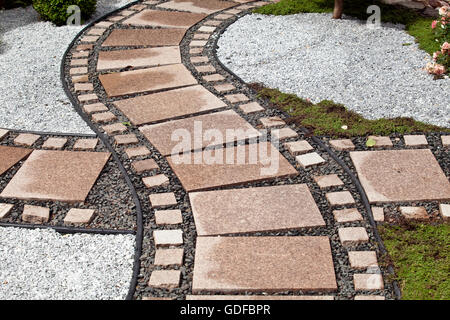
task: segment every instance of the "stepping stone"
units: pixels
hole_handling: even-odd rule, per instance
[[[84,95],[80,95],[77,97],[80,102],[86,102],[98,100],[98,96],[95,94],[82,94]]]
[[[359,178],[371,203],[384,202],[397,202],[445,200],[450,200],[450,183],[432,153],[429,149],[417,149],[413,150],[392,150],[351,152],[350,155],[356,169]]]
[[[231,14],[226,14],[222,13],[217,15],[213,18],[219,20],[226,20],[231,18],[235,16]]]
[[[355,149],[355,145],[353,144],[352,140],[348,139],[340,139],[338,140],[330,140],[329,142],[331,146],[335,149],[339,151],[348,151],[353,150]]]
[[[203,80],[209,82],[214,82],[226,80],[224,79],[226,78],[219,74],[213,74],[211,75],[207,75],[203,76]],[[192,57],[191,60],[193,59]]]
[[[87,74],[83,75],[73,76],[70,78],[72,78],[72,82],[74,83],[83,82],[88,82],[89,80],[89,78]]]
[[[86,224],[90,223],[93,219],[95,214],[95,210],[91,209],[83,209],[71,208],[64,219],[64,223],[67,224],[77,225]]]
[[[111,154],[102,152],[80,152],[64,151],[42,150],[34,150],[0,195],[0,197],[7,198],[15,198],[25,200],[46,200],[83,203],[109,158]]]
[[[94,28],[108,28],[112,25],[114,24],[114,23],[106,21],[102,21],[97,23],[94,25]]]
[[[210,59],[206,56],[194,56],[196,57],[191,57],[191,63],[195,64],[204,63],[208,62],[209,60]],[[224,79],[222,76],[222,80]]]
[[[229,94],[231,95],[226,95],[225,98],[231,103],[236,103],[249,101],[249,99],[246,95],[242,94]]]
[[[384,220],[384,208],[382,207],[376,207],[372,206],[372,213],[375,221],[379,222],[383,222]]]
[[[384,284],[383,280],[382,275],[378,274],[354,274],[354,286],[355,290],[359,291],[360,290],[368,291],[383,290],[384,288]]]
[[[150,202],[152,207],[156,208],[170,206],[178,204],[174,193],[170,193],[165,193],[151,194],[149,197]]]
[[[178,245],[182,245],[183,243],[183,235],[182,230],[157,230],[153,231],[153,235],[155,244],[157,246],[165,246]]]
[[[234,90],[236,87],[230,84],[222,84],[214,86],[214,89],[220,93],[221,93]]]
[[[200,66],[196,66],[195,68],[198,73],[212,73],[216,72],[216,69],[211,65],[204,65]],[[203,44],[203,42],[200,44],[201,46],[206,45],[206,41],[205,40]],[[199,42],[195,43],[198,44],[199,44]]]
[[[194,149],[200,149],[209,146],[220,146],[224,144],[236,141],[240,141],[261,136],[261,133],[253,127],[233,110],[227,110],[221,112],[213,113],[179,120],[175,120],[158,124],[144,126],[139,129],[153,146],[163,155],[177,154],[181,152],[188,152]],[[199,133],[205,137],[196,143],[191,142],[191,137],[195,137]],[[180,143],[178,138],[173,137],[183,137],[183,143]],[[212,136],[206,137],[208,131],[212,133]]]
[[[334,296],[303,296],[281,295],[272,295],[274,296],[266,295],[187,295],[185,300],[334,300]]]
[[[147,188],[153,188],[161,186],[164,186],[169,184],[169,180],[164,174],[160,174],[158,175],[142,178],[143,182]]]
[[[245,104],[239,106],[239,109],[245,114],[252,114],[258,112],[264,111],[264,108],[261,106],[256,102],[254,102]]]
[[[114,136],[115,143],[118,145],[122,145],[135,144],[139,143],[139,141],[136,136],[135,134],[126,134],[124,135],[120,135]]]
[[[337,174],[330,174],[332,175],[317,176],[313,177],[314,181],[318,184],[321,189],[323,189],[331,187],[335,187],[344,185],[343,181],[339,178]]]
[[[223,10],[236,5],[235,3],[229,1],[213,0],[172,0],[165,3],[161,4],[156,7],[159,7],[169,9],[199,13],[211,14],[215,12]]]
[[[88,51],[79,51],[81,52],[76,52],[72,53],[72,58],[87,58],[89,56],[90,52]],[[96,30],[101,30],[99,29],[93,29]],[[104,32],[103,30],[100,31]]]
[[[359,221],[364,220],[362,216],[356,208],[349,208],[351,209],[333,210],[333,214],[336,221],[336,222],[341,223]]]
[[[109,97],[112,97],[150,91],[154,91],[192,85],[197,84],[197,82],[188,70],[181,64],[175,64],[166,66],[144,69],[107,74],[100,75],[99,78],[103,86]]]
[[[15,205],[3,203],[0,203],[0,219],[3,219],[8,217],[10,213],[10,212],[14,206]]]
[[[155,221],[157,225],[168,225],[179,224],[183,223],[182,215],[181,210],[175,209],[177,210],[157,210],[155,213]]]
[[[354,198],[353,197],[349,191],[340,191],[338,192],[330,192],[326,194],[326,197],[331,206],[336,206],[354,204],[355,202]]]
[[[204,49],[203,47],[197,47],[195,48],[190,48],[189,53],[191,54],[189,55],[202,54]]]
[[[195,293],[203,291],[238,292],[276,292],[301,290],[308,291],[336,291],[337,287],[330,246],[328,237],[300,237],[296,236],[286,237],[267,237],[197,237],[192,291]]]
[[[208,40],[210,36],[210,34],[200,33],[196,33],[195,35],[194,33],[193,39],[196,40]]]
[[[29,155],[32,151],[33,150],[23,148],[15,147],[4,146],[0,146],[0,176],[4,173],[17,163]]]
[[[94,151],[98,143],[98,139],[78,139],[75,143],[73,147],[74,150],[85,150]]]
[[[425,136],[426,135],[404,135],[405,145],[408,146],[421,147],[428,146],[428,142]]]
[[[24,146],[31,147],[40,137],[39,135],[23,133],[24,134],[19,134],[14,140],[14,144]]]
[[[440,213],[443,219],[447,221],[448,220],[450,219],[450,204],[439,204]]]
[[[185,35],[186,29],[114,29],[102,45],[103,47],[112,46],[178,46]]]
[[[127,127],[124,124],[120,123],[117,123],[113,124],[102,126],[102,128],[106,133],[110,135],[123,133],[123,132],[127,131]]]
[[[448,136],[441,136],[442,143],[444,147],[449,147],[450,145],[450,135],[446,135]]]
[[[325,223],[317,206],[306,184],[290,185],[227,190],[189,193],[189,196],[195,221],[198,236],[231,234],[236,233],[250,233],[268,231],[277,231],[312,227],[325,226]]]
[[[384,296],[374,295],[358,295],[354,297],[354,300],[385,300],[385,298]]]
[[[147,147],[143,146],[138,146],[140,147],[130,148],[124,150],[128,157],[131,158],[137,157],[150,155],[150,152]]]
[[[181,64],[180,48],[176,46],[172,47],[149,48],[143,49],[135,49],[111,51],[100,51],[97,66],[97,70],[115,69],[129,67],[145,67],[175,64]]]
[[[294,138],[298,136],[297,132],[292,129],[288,127],[286,128],[276,129],[271,132],[272,137],[276,137],[279,141],[291,138]]]
[[[314,152],[313,153],[309,153],[296,156],[296,161],[304,168],[310,167],[311,166],[318,165],[322,164],[326,162],[318,153]]]
[[[250,182],[254,182],[298,175],[297,171],[278,151],[274,146],[267,142],[248,145],[219,149],[215,151],[208,150],[201,152],[190,153],[181,156],[175,155],[167,158],[169,164],[172,168],[184,187],[188,192],[208,189],[216,187],[237,185]]]
[[[162,288],[169,289],[178,287],[180,282],[181,276],[181,271],[179,270],[154,270],[151,275],[148,284],[150,287],[157,288]]]
[[[50,149],[59,150],[63,148],[66,144],[67,143],[67,139],[65,138],[49,138],[44,142],[43,147],[45,149]]]
[[[425,207],[415,207],[411,206],[409,207],[405,206],[401,206],[400,205],[399,210],[402,216],[407,219],[414,220],[427,220],[429,219],[429,215],[428,215],[426,210]]]
[[[184,249],[181,249],[176,248],[172,249],[157,249],[155,253],[155,257],[154,264],[157,265],[167,266],[174,265],[182,265],[183,261]]]
[[[315,149],[305,140],[299,140],[301,141],[288,142],[284,144],[290,153],[293,155],[303,154],[313,150]]]
[[[69,71],[70,75],[74,75],[87,74],[88,72],[88,68],[86,67],[78,67],[76,68],[71,68]]]
[[[4,129],[0,129],[0,140],[2,140],[9,132],[9,131]]]
[[[365,242],[367,242],[369,239],[367,232],[364,227],[348,227],[344,228],[339,228],[338,231],[339,236],[340,240],[343,245],[355,244]]]
[[[276,116],[273,117],[261,118],[259,120],[262,125],[266,128],[270,128],[282,126],[286,125],[286,124],[280,117]]]
[[[211,33],[213,33],[216,29],[216,27],[208,26],[201,26],[198,30],[198,32]]]
[[[207,21],[203,23],[203,24],[207,26],[216,26],[216,27],[222,24],[222,21],[210,20]]]
[[[94,89],[93,84],[89,83],[75,83],[74,86],[75,91],[79,92],[80,91],[93,91]]]
[[[22,221],[34,224],[40,224],[48,222],[50,217],[50,209],[45,207],[35,206],[29,205],[25,205],[23,210],[22,217]]]
[[[348,251],[350,266],[355,269],[366,269],[370,267],[373,267],[378,266],[377,256],[375,251]]]
[[[134,125],[140,125],[153,122],[171,119],[177,117],[183,116],[226,107],[226,104],[200,85],[147,95],[137,97],[114,102],[114,105],[126,115]]]
[[[86,33],[89,35],[101,35],[107,30],[103,29],[97,28],[93,28],[91,29]]]
[[[155,170],[159,168],[155,160],[151,159],[145,159],[147,160],[142,160],[133,162],[132,165],[134,169],[137,173],[141,173],[142,172]]]
[[[72,66],[87,66],[88,64],[88,59],[73,59],[72,58],[70,66],[71,65]]]
[[[113,121],[117,119],[115,115],[112,112],[108,111],[106,112],[93,114],[92,117],[93,122],[98,123],[105,123]]]
[[[139,26],[151,26],[183,28],[187,29],[191,27],[203,19],[208,15],[196,13],[182,12],[171,11],[151,10],[143,10],[137,14],[121,23],[124,24]]]
[[[390,137],[386,136],[369,136],[368,139],[371,139],[375,141],[376,143],[374,147],[376,148],[385,147],[392,147],[393,145],[391,140]]]

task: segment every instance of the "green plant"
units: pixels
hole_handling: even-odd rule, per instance
[[[33,0],[33,6],[40,15],[42,19],[50,21],[59,26],[64,25],[71,14],[67,12],[68,6],[75,5],[79,7],[81,11],[81,19],[87,19],[94,13],[96,9],[96,0]]]
[[[440,44],[441,44],[440,49],[433,54],[433,58],[434,62],[427,64],[427,71],[430,73],[440,77],[445,73],[450,73],[450,11],[449,7],[441,7],[439,11],[440,19],[432,21],[431,27],[435,33],[435,41]]]

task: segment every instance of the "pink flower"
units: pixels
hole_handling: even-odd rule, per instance
[[[442,52],[440,51],[436,51],[433,55],[433,60],[435,60],[436,61],[438,57]]]
[[[441,47],[442,51],[445,52],[450,50],[450,43],[446,42],[444,42]]]
[[[436,20],[434,20],[431,25],[432,29],[435,29],[438,21]]]
[[[446,70],[444,66],[439,64],[436,64],[434,68],[434,74],[439,75],[440,75],[444,74]]]
[[[444,6],[439,9],[439,13],[441,16],[445,16],[447,13],[448,9],[445,5],[445,8]]]

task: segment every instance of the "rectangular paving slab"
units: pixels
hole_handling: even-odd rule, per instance
[[[210,110],[226,107],[226,104],[200,85],[161,92],[118,101],[113,104],[124,113],[130,120],[133,124],[138,125],[171,119],[177,117],[204,112]]]
[[[189,28],[205,18],[207,15],[202,13],[180,12],[172,11],[150,10],[144,10],[139,13],[121,23],[126,24],[140,26],[153,26],[166,27],[185,28]]]
[[[165,46],[178,46],[185,35],[186,29],[176,28],[171,29],[114,29],[101,46]]]
[[[97,66],[97,70],[101,70],[130,67],[135,67],[156,66],[181,63],[180,51],[178,46],[172,46],[170,47],[149,48],[143,49],[117,50],[118,51],[100,51]]]
[[[317,206],[306,184],[275,186],[242,189],[224,190],[190,193],[189,196],[195,221],[198,236],[240,233],[250,233],[266,231],[274,231],[294,229],[309,227],[325,226],[325,223]]]
[[[166,89],[181,87],[197,84],[197,82],[188,70],[181,63],[172,65],[157,67],[153,68],[122,72],[100,75],[99,78],[103,86],[109,97],[119,96],[129,94]]]
[[[414,150],[392,150],[351,152],[350,155],[358,174],[358,176],[364,188],[371,203],[384,202],[392,202],[446,200],[450,200],[450,184],[439,164],[432,153],[429,149],[418,149]]]
[[[267,142],[263,142],[249,145],[234,147],[230,147],[213,151],[194,152],[180,156],[176,155],[167,158],[170,165],[181,182],[184,188],[188,191],[194,191],[210,189],[215,187],[237,185],[245,183],[273,179],[273,178],[299,175],[297,171],[279,152],[274,146]]]
[[[218,292],[278,292],[290,290],[319,291],[336,291],[337,287],[330,246],[328,237],[319,236],[315,237],[306,236],[302,237],[295,236],[289,237],[282,236],[278,237],[198,237],[196,246],[193,281],[193,294],[203,290]]]
[[[0,175],[1,175],[18,162],[30,154],[33,151],[30,149],[16,147],[0,146]]]
[[[236,5],[237,4],[229,1],[213,0],[172,0],[165,3],[158,5],[158,7],[170,9],[200,13],[212,14],[213,13]]]
[[[41,150],[34,150],[0,195],[5,198],[16,198],[26,200],[46,200],[72,202],[84,202],[84,201],[110,156],[110,153],[98,152],[84,152]]]
[[[235,141],[240,141],[251,138],[259,137],[262,134],[254,128],[233,110],[228,110],[224,111],[183,119],[145,126],[140,128],[145,137],[155,146],[162,155],[168,155],[182,151],[190,151],[196,149],[201,149],[208,146],[216,146]],[[174,139],[173,134],[179,132],[189,137],[193,138],[198,133],[201,135],[208,131],[214,130],[214,136],[209,139],[204,138],[196,143],[192,138],[183,149],[177,148],[180,144],[179,139]]]

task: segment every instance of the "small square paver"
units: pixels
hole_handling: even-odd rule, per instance
[[[251,102],[251,103],[244,104],[239,106],[239,109],[245,114],[251,114],[263,111],[265,110],[259,103],[255,102]]]
[[[370,291],[383,290],[384,288],[384,284],[383,279],[381,274],[354,274],[354,286],[355,290]]]
[[[157,225],[168,225],[179,224],[183,223],[182,215],[181,210],[177,209],[173,210],[157,210],[155,213],[155,220]]]
[[[23,211],[22,216],[22,220],[29,223],[36,224],[40,224],[48,222],[50,218],[50,209],[46,207],[35,206],[31,205],[25,205]]]
[[[77,83],[82,82],[84,83],[89,81],[89,78],[87,74],[83,75],[73,76],[71,78],[73,83]]]
[[[0,129],[0,140],[2,140],[9,132],[8,130],[4,129]]]
[[[87,66],[88,64],[88,59],[72,59],[71,62],[71,66]],[[77,91],[76,88],[75,90]]]
[[[108,111],[108,108],[102,103],[95,103],[93,104],[88,104],[83,106],[83,110],[87,113],[91,114],[92,113],[99,112]]]
[[[340,240],[343,245],[355,244],[365,242],[367,242],[369,239],[366,229],[362,227],[347,227],[343,228],[339,228],[338,231],[339,236]]]
[[[22,148],[18,147],[0,146],[0,175],[1,175],[17,163],[29,155],[32,151],[31,149]]]
[[[88,68],[86,67],[75,67],[71,68],[69,72],[71,74],[69,75],[74,75],[87,74],[88,72]]]
[[[201,26],[198,30],[198,32],[211,33],[213,33],[216,29],[216,27],[212,26]]]
[[[237,103],[249,101],[249,99],[246,95],[242,94],[230,94],[225,96],[225,98],[231,103]]]
[[[355,269],[366,269],[370,267],[373,267],[378,266],[377,256],[375,251],[349,251],[348,254],[349,258],[350,266]]]
[[[281,117],[275,116],[274,117],[260,118],[259,120],[262,125],[266,128],[270,128],[283,126],[286,125],[285,121],[280,118]]]
[[[443,219],[447,221],[450,220],[450,204],[441,204],[443,203],[439,204],[440,213]]]
[[[152,207],[156,208],[161,207],[176,205],[177,201],[174,193],[165,193],[151,194],[149,197],[150,202],[152,206]]]
[[[139,143],[139,141],[136,136],[135,134],[123,134],[125,135],[120,135],[114,136],[115,143],[118,145],[122,145],[135,144]]]
[[[326,194],[326,197],[331,206],[336,206],[354,204],[355,202],[354,198],[353,197],[349,191],[339,191],[337,192],[330,192]]]
[[[285,146],[292,155],[304,154],[315,149],[305,140],[298,140],[300,141],[288,142],[284,144]]]
[[[211,65],[202,65],[198,66],[195,66],[196,71],[199,73],[212,73],[216,72],[216,69]]]
[[[140,146],[138,147],[128,148],[124,150],[128,157],[131,158],[139,157],[144,156],[150,155],[150,152],[148,148],[144,146]]]
[[[226,20],[231,18],[235,15],[229,14],[221,13],[217,15],[213,18],[215,19],[220,20]]]
[[[337,140],[330,140],[329,142],[331,146],[335,149],[339,151],[348,151],[353,150],[355,149],[355,145],[353,144],[352,140],[348,139],[339,139]]]
[[[117,119],[117,118],[112,112],[108,111],[107,112],[97,113],[93,114],[92,117],[93,122],[98,123],[105,123],[113,121]]]
[[[95,214],[95,210],[93,209],[83,209],[73,208],[68,211],[68,212],[64,219],[64,223],[67,224],[75,225],[86,224],[90,223],[93,219]]]
[[[351,209],[333,210],[333,214],[336,221],[336,222],[341,223],[359,221],[363,220],[363,218],[359,211],[355,208],[349,208]]]
[[[375,141],[374,149],[375,148],[388,147],[392,147],[393,145],[392,141],[391,141],[390,137],[386,136],[369,136],[368,139]]]
[[[169,179],[163,174],[158,174],[158,175],[142,178],[143,182],[147,188],[153,188],[161,186],[165,186],[169,184]]]
[[[191,63],[196,64],[200,64],[209,62],[209,58],[206,56],[195,56],[191,57]],[[207,77],[206,75],[204,78]],[[216,81],[218,81],[217,79]]]
[[[189,51],[190,55],[202,54],[204,50],[204,48],[202,47],[191,47]]]
[[[341,180],[337,174],[332,174],[328,175],[320,176],[315,176],[313,177],[314,181],[318,184],[321,189],[340,186],[344,185],[343,181]]]
[[[72,54],[72,58],[76,59],[83,58],[87,58],[89,56],[90,52],[88,51],[82,51],[78,52],[73,52]],[[99,29],[93,29],[96,30],[101,30]],[[103,30],[102,31],[103,33]]]
[[[207,82],[216,82],[226,80],[224,79],[226,78],[219,74],[210,74],[212,75],[207,75],[203,76],[203,80]]]
[[[426,210],[425,207],[404,206],[399,206],[399,210],[402,216],[407,219],[416,220],[427,220],[429,219],[429,215],[428,215]]]
[[[154,159],[147,159],[143,160],[134,161],[132,164],[132,165],[134,169],[137,173],[141,173],[142,172],[155,170],[159,169],[159,167]]]
[[[182,230],[177,229],[175,230],[154,230],[153,233],[154,241],[156,246],[165,246],[178,245],[182,245],[183,243],[183,234]]]
[[[428,146],[428,142],[425,136],[426,135],[404,135],[404,139],[405,143],[406,146],[421,147]]]
[[[183,264],[183,261],[184,249],[180,248],[175,248],[171,249],[157,249],[155,253],[155,257],[154,264],[157,265],[166,266],[175,265],[179,265],[179,266]]]
[[[304,168],[310,167],[311,166],[318,165],[322,164],[326,162],[318,153],[314,152],[313,153],[309,153],[296,156],[296,161]]]
[[[67,138],[49,138],[44,142],[43,147],[45,149],[50,149],[59,150],[63,148],[66,144],[67,142]]]
[[[161,288],[170,289],[179,287],[179,285],[181,277],[181,271],[179,270],[154,270],[151,275],[148,284],[150,287],[157,288]]]
[[[220,93],[221,93],[234,90],[236,89],[236,87],[230,84],[220,84],[215,86],[214,85],[214,89]]]
[[[376,295],[356,295],[354,298],[354,300],[385,300],[385,298],[384,296]]]
[[[81,102],[97,101],[98,100],[98,96],[96,94],[92,93],[93,94],[83,94],[78,96],[78,100]]]
[[[378,222],[383,222],[384,220],[384,208],[382,207],[376,207],[372,206],[372,212],[374,220]]]
[[[24,134],[19,134],[14,140],[14,144],[24,146],[30,147],[41,137],[38,135],[34,134],[22,133]]]
[[[13,204],[0,203],[0,219],[3,219],[8,217],[9,216],[10,212],[14,206]]]
[[[98,139],[78,139],[75,143],[73,147],[74,150],[87,150],[91,151],[95,150],[96,147],[98,143]]]
[[[102,126],[102,128],[106,133],[110,135],[119,134],[124,132],[127,131],[127,127],[122,123],[115,123],[113,124]]]
[[[450,147],[450,135],[445,135],[441,136],[442,143],[444,147]]]
[[[284,140],[291,138],[295,138],[299,136],[298,135],[297,132],[292,129],[288,127],[285,128],[277,129],[272,130],[271,133],[272,137],[276,137],[279,141]]]

